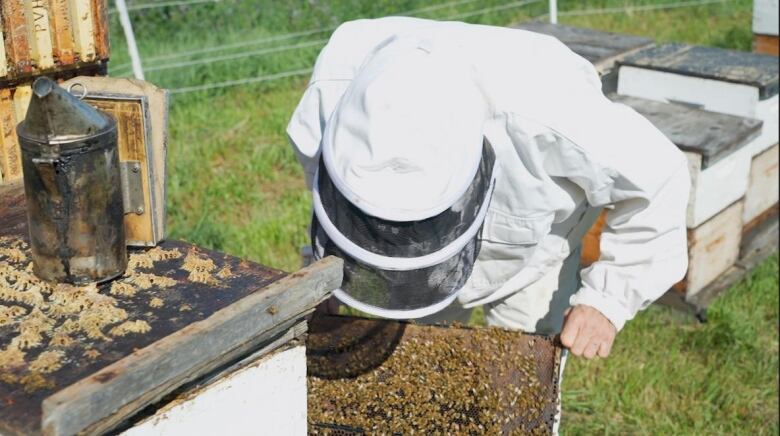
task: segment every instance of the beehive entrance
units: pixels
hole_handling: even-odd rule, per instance
[[[549,434],[552,429],[558,394],[558,370],[560,362],[560,350],[551,338],[492,328],[471,328],[426,326],[390,321],[330,316],[314,318],[311,322],[307,346],[309,431],[314,434],[349,434],[372,433],[403,434],[421,433],[496,434]]]

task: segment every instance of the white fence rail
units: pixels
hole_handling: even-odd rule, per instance
[[[132,28],[129,12],[165,7],[186,6],[239,0],[187,0],[154,2],[126,5],[124,0],[115,0],[116,8],[110,13],[118,13],[125,35],[131,62],[112,68],[112,72],[119,76],[131,73],[137,78],[143,79],[146,72],[185,68],[250,57],[258,57],[270,54],[326,45],[327,39],[319,38],[314,40],[261,48],[238,53],[225,54],[226,51],[257,46],[310,36],[333,31],[337,26],[320,27],[282,34],[153,56],[146,58],[150,66],[143,68]],[[557,23],[559,17],[570,17],[602,14],[631,13],[690,7],[730,2],[731,0],[693,0],[654,4],[633,5],[618,7],[579,9],[559,11],[557,0],[548,0],[548,12],[532,18],[537,19],[548,18],[551,23]],[[303,68],[239,79],[174,88],[170,91],[178,94],[216,89],[246,84],[266,82],[290,77],[306,75],[311,72],[311,68]],[[544,0],[524,0],[516,1],[436,18],[446,20],[463,20],[480,16],[488,13],[519,8],[538,3]],[[394,15],[413,16],[425,15],[438,10],[474,3],[479,0],[456,0],[439,4],[401,12]],[[194,59],[186,59],[204,55],[209,57]]]

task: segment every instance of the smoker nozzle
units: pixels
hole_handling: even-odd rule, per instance
[[[26,116],[20,127],[25,137],[42,142],[55,141],[59,139],[66,140],[70,138],[91,136],[110,127],[111,120],[92,106],[72,95],[48,77],[39,77],[32,85],[32,95]]]

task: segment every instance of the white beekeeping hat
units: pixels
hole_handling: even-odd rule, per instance
[[[393,39],[373,54],[364,64],[338,105],[326,127],[322,147],[324,162],[334,183],[347,199],[368,214],[393,221],[412,221],[431,217],[451,206],[464,193],[474,176],[481,157],[483,126],[487,113],[485,99],[473,80],[470,67],[458,61],[457,54],[451,48],[437,47],[427,42],[412,38]]]
[[[479,250],[479,234],[491,199],[498,167],[493,149],[483,137],[483,125],[489,110],[468,66],[457,61],[457,53],[419,40],[402,38],[390,40],[367,60],[346,92],[327,125],[322,144],[322,157],[313,185],[313,204],[312,239],[316,256],[335,255],[344,259],[344,281],[334,295],[347,304],[367,313],[389,318],[416,318],[435,313],[452,302],[470,275]]]

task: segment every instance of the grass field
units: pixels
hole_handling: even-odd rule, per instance
[[[638,316],[618,337],[612,358],[596,362],[570,360],[564,381],[564,434],[778,434],[778,260],[775,255],[711,308],[707,325],[656,306]],[[306,228],[309,217],[309,196],[283,129],[307,82],[304,75],[290,78],[208,91],[174,94],[170,120],[168,207],[171,237],[184,239],[290,271],[299,266],[299,247],[307,242]],[[225,0],[215,4],[160,8],[133,12],[133,22],[149,80],[172,89],[271,74],[310,67],[330,30],[340,22],[354,18],[397,14],[412,11],[412,15],[441,19],[460,15],[468,22],[505,25],[545,14],[545,2],[479,13],[484,8],[500,8],[509,1],[439,0],[435,2],[346,0],[271,1]],[[653,37],[659,41],[678,41],[745,50],[750,50],[751,1],[739,0],[725,3],[656,11],[560,17],[562,23]],[[118,21],[113,14],[111,75],[126,75],[128,58]],[[668,2],[673,1],[559,1],[560,11]],[[308,35],[289,36],[290,32],[310,31]]]

